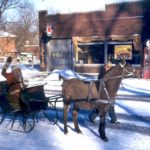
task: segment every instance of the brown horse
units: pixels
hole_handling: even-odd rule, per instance
[[[69,107],[69,106],[73,101],[73,118],[75,129],[77,133],[81,133],[81,131],[79,127],[77,119],[78,115],[78,112],[80,108],[87,109],[91,109],[95,108],[99,110],[100,123],[99,124],[99,130],[100,138],[105,141],[109,141],[105,133],[105,118],[110,106],[114,103],[115,97],[119,88],[121,82],[124,77],[132,76],[135,75],[140,78],[140,71],[135,70],[131,65],[127,64],[119,64],[115,66],[114,66],[109,70],[105,74],[103,78],[103,79],[95,81],[89,82],[82,81],[77,79],[64,80],[63,83],[62,88],[62,92],[64,103],[64,133],[66,134],[68,133],[67,124],[67,119]]]

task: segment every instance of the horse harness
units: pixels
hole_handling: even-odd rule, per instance
[[[94,81],[90,82],[89,87],[88,97],[87,98],[88,102],[92,103],[90,104],[95,103],[102,103],[109,104],[113,105],[115,100],[114,98],[114,100],[110,100],[110,96],[106,87],[105,83],[103,79],[99,79],[101,80],[100,83],[100,84],[99,88],[100,86],[99,91],[100,94],[101,86],[102,84],[107,98],[108,99],[100,99],[92,100],[92,92],[91,90],[93,82]]]
[[[91,94],[91,89],[93,82],[94,81],[90,82],[89,87],[88,97],[88,101],[92,103],[94,102],[98,103],[102,103],[107,104],[114,105],[115,99],[111,99],[107,88],[105,82],[105,80],[119,78],[124,78],[124,77],[133,75],[135,71],[134,68],[132,72],[130,72],[126,69],[125,69],[125,65],[120,64],[120,65],[123,70],[124,73],[124,70],[127,71],[125,72],[129,74],[123,75],[125,74],[113,77],[107,78],[104,80],[105,79],[100,79],[99,92],[100,95],[101,88],[103,84],[104,93],[105,91],[106,97],[108,99],[97,99],[94,101],[91,100],[92,95],[91,97],[92,92]]]

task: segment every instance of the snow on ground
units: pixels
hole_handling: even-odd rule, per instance
[[[79,114],[79,123],[83,134],[77,134],[74,130],[71,114],[71,110],[70,109],[68,121],[69,131],[69,135],[64,135],[63,130],[63,117],[62,104],[57,104],[59,116],[59,120],[57,125],[51,125],[45,120],[37,122],[34,129],[29,133],[20,133],[8,130],[0,126],[0,149],[3,150],[43,150],[81,150],[79,149],[95,150],[149,150],[150,148],[150,102],[125,100],[116,100],[116,105],[115,107],[119,123],[117,124],[111,124],[109,121],[109,117],[107,117],[107,125],[106,132],[109,139],[109,142],[106,143],[101,140],[98,133],[99,118],[96,119],[95,123],[91,123],[88,116],[91,111],[81,110]],[[59,80],[59,76],[56,72],[51,74],[40,72],[36,70],[32,70],[32,72],[30,68],[24,68],[24,75],[29,81],[29,85],[48,83],[44,87],[46,92],[51,92],[51,94],[61,92],[61,88],[62,80]],[[150,96],[150,80],[140,79],[124,79],[120,88],[117,94],[130,95],[135,95]],[[53,118],[53,113],[51,113],[51,114]],[[2,80],[1,75],[0,78]]]
[[[130,78],[132,79],[124,79],[122,82],[123,87],[126,89],[127,89],[128,92],[135,94],[137,93],[143,95],[149,95],[150,97],[150,79],[145,80],[147,79],[134,79]]]

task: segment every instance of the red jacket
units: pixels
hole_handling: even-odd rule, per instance
[[[5,65],[2,70],[2,75],[7,79],[8,89],[8,93],[7,97],[9,102],[13,107],[14,105],[14,108],[18,108],[16,109],[20,108],[20,103],[19,101],[21,89],[23,88],[23,80],[21,70],[18,68],[14,69],[12,72],[8,73],[7,72],[7,68]]]

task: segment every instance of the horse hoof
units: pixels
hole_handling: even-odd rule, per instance
[[[68,131],[64,131],[64,134],[67,135],[68,133]]]
[[[100,136],[100,137],[104,142],[108,142],[109,141],[107,137],[106,136],[104,137],[105,136]]]
[[[119,124],[121,122],[117,121],[111,121],[112,124]]]
[[[78,134],[82,134],[82,132],[81,131],[77,131]]]
[[[64,132],[65,135],[69,134],[67,133],[69,132]]]

